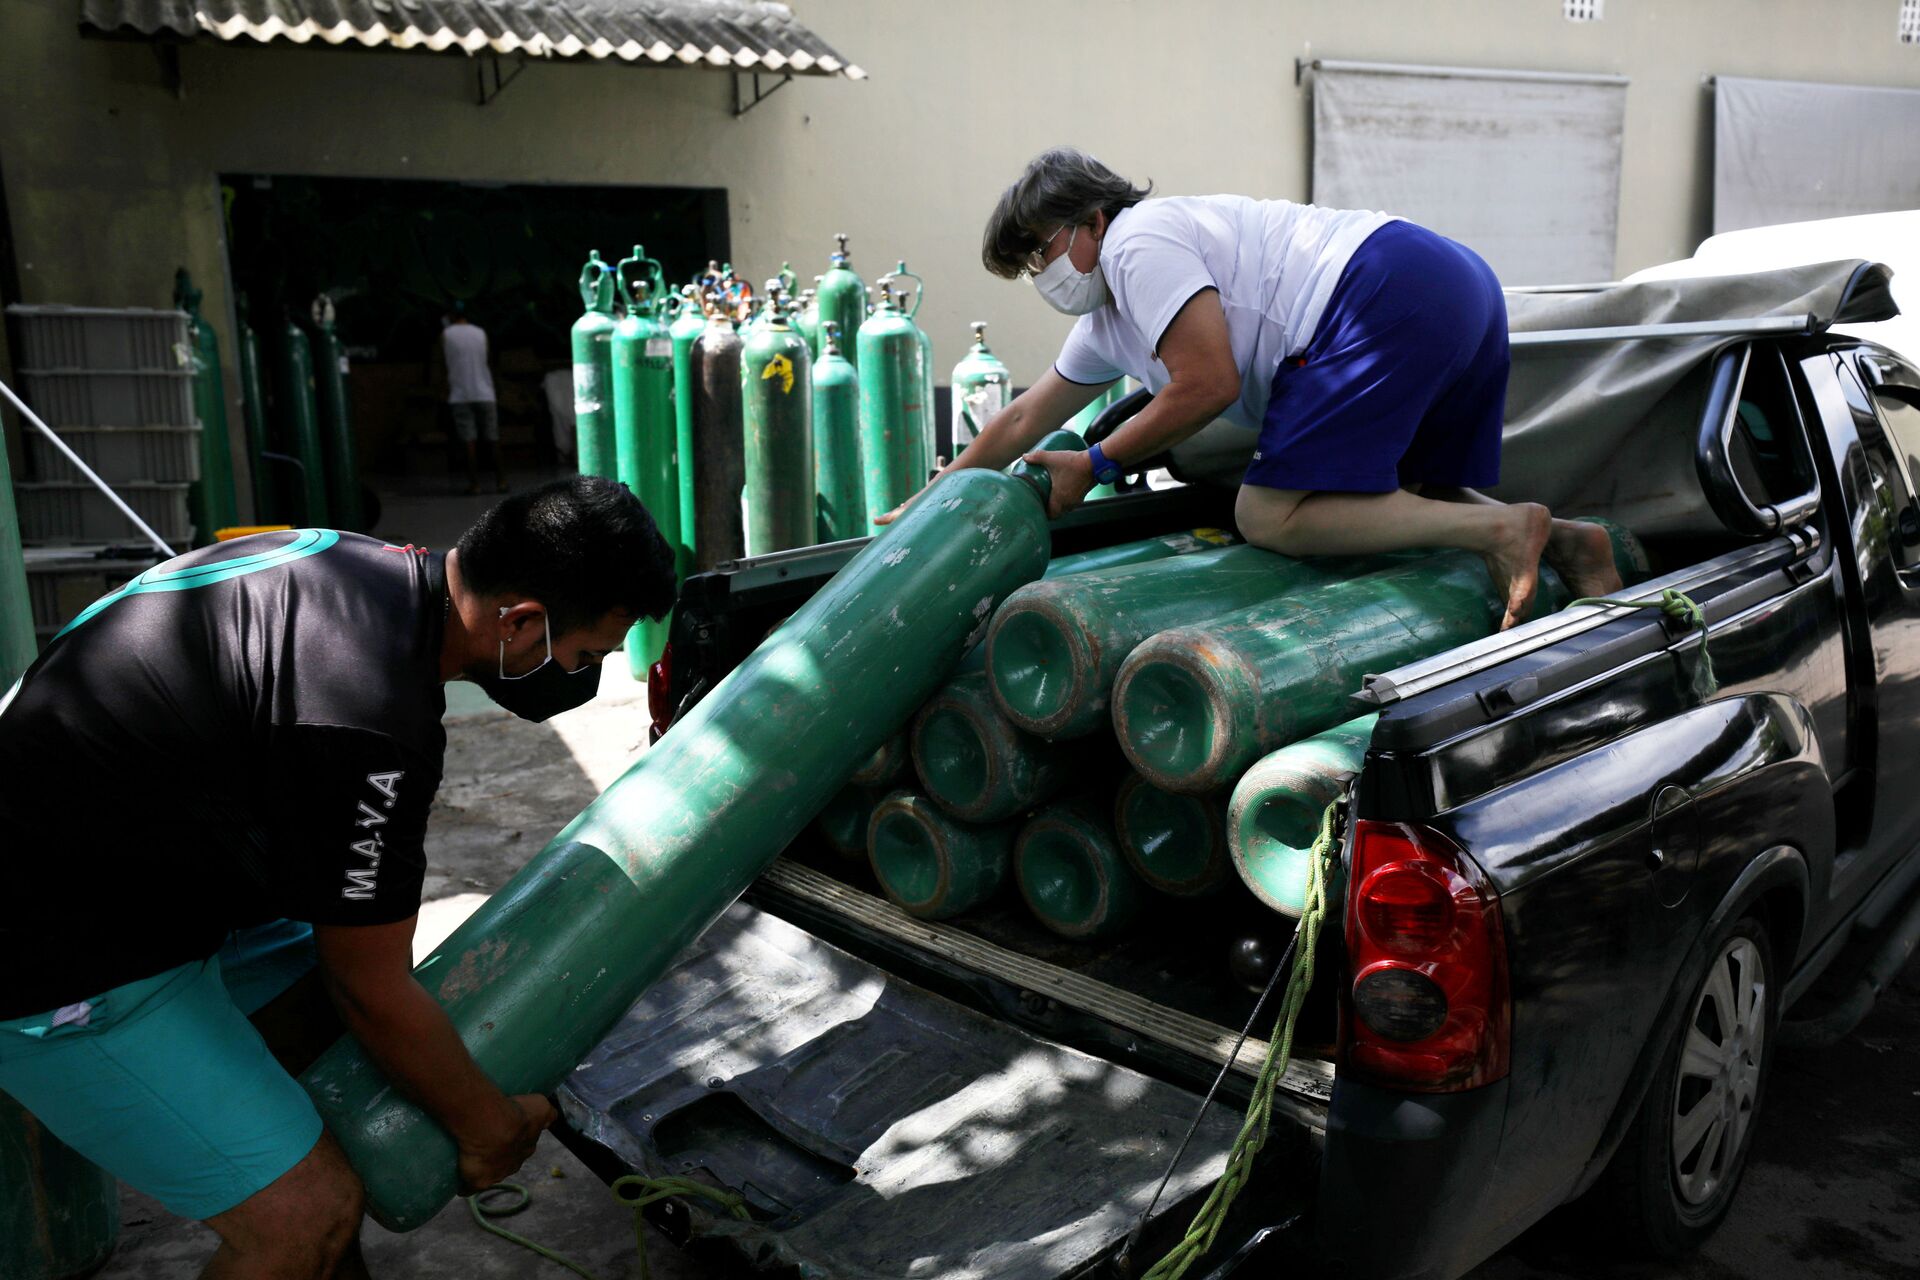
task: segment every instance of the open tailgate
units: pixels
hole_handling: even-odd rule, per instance
[[[699,1201],[689,1201],[693,1237],[728,1237],[756,1266],[833,1277],[1048,1279],[1076,1275],[1118,1246],[1146,1205],[1201,1101],[1195,1094],[1110,1062],[1040,1039],[893,976],[752,905],[738,903],[697,941],[564,1082],[558,1094],[566,1123],[633,1173],[696,1176],[744,1194],[756,1219],[741,1223]],[[1155,1214],[1185,1213],[1220,1172],[1240,1119],[1230,1105],[1211,1108]]]

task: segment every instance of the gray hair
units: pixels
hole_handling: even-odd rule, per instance
[[[1029,256],[1043,245],[1043,237],[1063,226],[1089,222],[1097,211],[1110,218],[1148,197],[1153,186],[1136,187],[1090,155],[1073,147],[1054,147],[1031,160],[1020,178],[1003,192],[987,222],[982,243],[982,262],[989,272],[1010,280],[1019,277]]]

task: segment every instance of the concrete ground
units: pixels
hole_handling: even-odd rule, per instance
[[[1474,1280],[1852,1280],[1920,1277],[1920,1034],[1920,958],[1916,958],[1857,1032],[1829,1051],[1780,1054],[1743,1188],[1727,1222],[1698,1257],[1668,1265],[1606,1261],[1580,1224],[1550,1219],[1472,1273]],[[472,685],[449,685],[448,755],[428,837],[429,872],[417,951],[422,956],[636,758],[646,743],[645,691],[611,662],[597,702],[543,725],[529,725],[495,709]],[[639,1276],[632,1216],[550,1136],[515,1179],[533,1191],[533,1205],[505,1225],[578,1261],[602,1280]],[[479,1229],[458,1200],[430,1224],[402,1237],[368,1224],[362,1242],[374,1275],[418,1280],[471,1280],[566,1273]],[[184,1280],[197,1274],[216,1243],[207,1228],[172,1217],[147,1197],[122,1189],[122,1244],[100,1276],[105,1280]],[[382,535],[443,549],[492,498],[438,497],[429,486],[386,494]],[[686,1259],[648,1227],[654,1277],[685,1280],[724,1274]]]

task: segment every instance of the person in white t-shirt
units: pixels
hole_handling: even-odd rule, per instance
[[[447,382],[447,399],[455,430],[465,449],[470,494],[478,494],[477,438],[489,441],[498,493],[509,491],[499,444],[498,414],[487,333],[466,316],[464,301],[455,301],[449,322],[442,332],[442,351]]]
[[[1503,629],[1529,615],[1543,554],[1577,595],[1605,595],[1621,587],[1606,532],[1590,524],[1555,519],[1538,503],[1503,504],[1477,491],[1498,479],[1508,351],[1504,298],[1491,270],[1471,249],[1390,215],[1228,195],[1155,199],[1081,151],[1058,147],[1039,156],[1001,197],[983,236],[983,262],[1002,278],[1032,277],[1045,302],[1078,319],[1053,367],[989,422],[949,467],[1004,467],[1024,454],[1053,473],[1053,516],[1078,506],[1092,487],[1190,437],[1218,417],[1260,433],[1236,503],[1236,522],[1247,541],[1289,556],[1371,553],[1426,546],[1459,547],[1481,554],[1506,602]],[[1154,393],[1148,406],[1087,452],[1025,452],[1124,375]]]

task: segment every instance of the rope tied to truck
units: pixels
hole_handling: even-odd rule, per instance
[[[1662,590],[1657,598],[1639,600],[1608,597],[1585,597],[1573,600],[1567,607],[1582,606],[1607,606],[1658,610],[1665,616],[1682,623],[1698,633],[1700,640],[1698,659],[1692,671],[1692,685],[1694,693],[1703,700],[1711,698],[1719,689],[1709,647],[1709,626],[1702,607],[1682,591],[1669,588]]]
[[[1289,948],[1291,962],[1278,1021],[1253,1087],[1245,1119],[1227,1154],[1225,1168],[1180,1241],[1145,1274],[1142,1280],[1177,1280],[1211,1248],[1224,1224],[1234,1199],[1251,1179],[1254,1162],[1270,1136],[1275,1095],[1290,1059],[1295,1023],[1313,983],[1318,938],[1327,912],[1327,886],[1344,824],[1344,795],[1326,806],[1310,853],[1303,909]],[[1173,1158],[1176,1165],[1185,1148],[1185,1142]],[[1228,1065],[1239,1056],[1237,1045]]]

